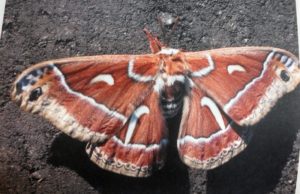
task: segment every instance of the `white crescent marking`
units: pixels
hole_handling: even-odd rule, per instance
[[[67,92],[76,96],[86,101],[91,104],[91,105],[96,107],[108,114],[110,116],[116,117],[117,118],[123,122],[123,124],[125,124],[127,120],[127,117],[124,115],[115,111],[110,110],[108,107],[103,104],[97,103],[94,99],[84,95],[78,92],[72,90],[67,84],[65,80],[65,78],[61,71],[53,64],[50,64],[51,67],[52,65],[54,73],[60,77],[60,81],[63,86],[67,91]]]
[[[246,72],[245,68],[243,66],[239,65],[228,65],[227,68],[228,73],[231,74],[236,71],[241,72]]]
[[[246,91],[250,88],[259,80],[263,77],[268,67],[268,65],[271,59],[273,58],[275,52],[274,50],[270,53],[269,53],[266,59],[263,64],[263,69],[258,77],[257,77],[247,84],[246,85],[242,90],[238,91],[239,92],[224,105],[223,110],[227,113],[228,113],[231,107],[238,101],[239,101],[240,97],[246,93]]]
[[[98,82],[103,82],[107,83],[107,84],[112,86],[113,84],[114,86],[114,77],[113,79],[112,75],[108,74],[102,74],[98,75],[91,80],[90,83],[91,84]]]
[[[125,139],[124,144],[128,144],[129,143],[131,139],[136,126],[137,122],[139,118],[140,117],[144,114],[149,114],[150,112],[150,111],[148,107],[144,105],[143,105],[139,107],[133,112],[133,113],[130,119],[129,123],[128,128]]]
[[[203,97],[201,100],[201,106],[208,106],[208,107],[215,118],[217,123],[218,123],[219,127],[220,125],[221,130],[225,130],[226,128],[220,111],[216,104],[213,101],[213,100],[207,97]]]
[[[199,70],[192,73],[192,76],[197,77],[202,77],[208,75],[215,67],[214,61],[213,60],[211,56],[209,56],[211,55],[207,53],[206,55],[208,62],[209,66]]]

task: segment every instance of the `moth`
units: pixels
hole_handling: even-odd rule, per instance
[[[23,71],[14,82],[12,90],[12,99],[20,104],[21,108],[26,111],[39,114],[47,119],[59,129],[70,136],[84,142],[88,142],[86,150],[91,160],[102,168],[120,174],[136,177],[146,177],[151,175],[154,170],[162,167],[166,159],[166,150],[168,143],[168,133],[172,133],[172,129],[166,129],[166,119],[182,113],[177,143],[178,152],[183,162],[190,167],[200,169],[212,169],[226,162],[247,147],[248,133],[238,133],[235,127],[253,125],[263,118],[270,110],[281,96],[293,90],[300,82],[300,68],[298,60],[295,56],[285,50],[268,47],[247,47],[225,48],[195,52],[184,52],[180,50],[167,47],[146,30],[146,34],[150,44],[151,54],[133,55],[104,55],[68,58],[48,61],[39,63]]]

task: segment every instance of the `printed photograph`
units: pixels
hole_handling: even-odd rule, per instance
[[[4,12],[0,46],[0,193],[172,193],[243,194],[295,193],[296,188],[300,141],[300,67],[298,56],[297,18],[295,0],[215,0],[165,1],[159,0],[99,1],[63,0],[59,1],[7,0],[0,7]]]

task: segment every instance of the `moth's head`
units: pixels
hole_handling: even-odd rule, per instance
[[[288,92],[294,89],[300,82],[300,65],[298,60],[295,56],[290,53],[286,51],[279,50],[275,52],[274,53],[273,57],[274,63],[275,73],[281,82],[282,84],[286,86]]]
[[[42,103],[42,99],[48,91],[48,87],[47,82],[50,72],[53,70],[53,66],[49,65],[36,65],[30,68],[29,68],[21,73],[13,84],[11,96],[13,100],[20,104],[21,108],[27,111],[33,112],[37,112],[41,107]]]

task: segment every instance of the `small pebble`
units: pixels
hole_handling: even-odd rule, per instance
[[[33,178],[37,180],[43,179],[42,178],[42,176],[39,171],[36,171],[32,173],[31,176]]]

